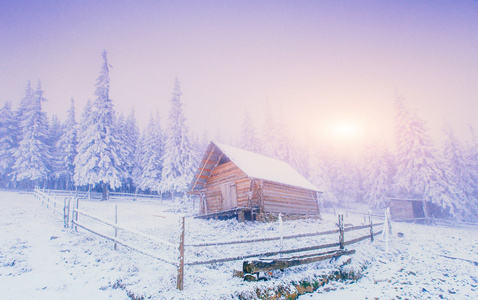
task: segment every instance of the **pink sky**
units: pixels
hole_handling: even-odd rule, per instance
[[[390,136],[393,119],[393,100],[396,89],[406,97],[411,108],[416,109],[437,137],[445,120],[458,131],[464,132],[468,122],[478,129],[478,1],[465,0],[456,2],[446,1],[99,1],[5,1],[0,3],[0,105],[11,99],[15,109],[23,95],[27,80],[35,84],[40,78],[48,100],[43,108],[50,114],[65,118],[70,98],[75,98],[79,117],[87,100],[94,99],[94,86],[101,64],[101,51],[106,48],[111,66],[111,95],[117,111],[122,111],[127,115],[134,105],[140,126],[147,124],[150,113],[159,110],[165,128],[175,76],[181,80],[186,113],[191,130],[200,134],[206,129],[212,139],[217,135],[237,137],[239,133],[245,109],[249,110],[258,128],[262,126],[266,99],[281,113],[285,115],[293,132],[319,140],[328,140],[327,128],[344,118],[360,124],[366,133],[376,136]],[[233,143],[235,139],[225,138],[224,142]]]

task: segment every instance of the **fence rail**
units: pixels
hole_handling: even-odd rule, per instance
[[[251,239],[234,241],[222,242],[213,242],[198,244],[187,244],[184,246],[191,247],[200,247],[213,246],[228,245],[248,243],[261,242],[271,241],[278,240],[282,240],[298,238],[325,235],[337,233],[339,232],[339,228],[335,230],[331,230],[322,232],[310,233],[300,234],[280,237],[280,236],[276,237],[264,238]]]
[[[98,199],[102,197],[102,193],[98,192],[89,191],[67,190],[47,190],[50,192],[57,195],[68,195],[72,197],[85,198],[91,198]],[[109,196],[113,196],[115,198],[132,198],[136,199],[141,198],[146,198],[162,200],[167,200],[160,195],[156,195],[136,193],[108,192]]]
[[[57,200],[55,195],[50,195],[49,191],[45,192],[45,190],[35,189],[33,193],[34,196],[42,201],[42,204],[46,204],[46,207],[51,209],[61,215],[63,215],[64,224],[64,228],[69,228],[70,215],[69,213],[70,209],[70,204],[71,198],[64,198],[63,203]],[[63,207],[60,211],[59,207]]]
[[[164,240],[142,232],[124,227],[117,224],[117,207],[115,207],[115,221],[114,223],[92,214],[83,210],[79,209],[79,199],[77,198],[65,198],[63,203],[57,201],[54,195],[51,195],[51,190],[46,192],[35,188],[34,193],[35,197],[41,199],[43,203],[47,203],[47,208],[53,203],[53,209],[59,213],[63,213],[66,228],[70,221],[75,230],[79,227],[98,236],[111,241],[115,243],[115,251],[117,243],[138,252],[178,268],[177,288],[183,290],[184,270],[184,266],[193,266],[234,261],[257,257],[262,258],[271,256],[304,252],[337,247],[342,251],[346,246],[360,242],[367,239],[373,240],[374,236],[382,233],[382,231],[378,231],[374,233],[374,227],[383,225],[387,221],[387,217],[384,222],[373,224],[372,219],[372,215],[369,211],[369,224],[352,227],[344,227],[343,214],[339,214],[338,229],[316,232],[284,236],[281,229],[281,236],[220,242],[220,241],[184,244],[185,225],[185,220],[183,216],[180,221],[180,238],[177,244]],[[192,248],[257,243],[261,242],[276,241],[281,240],[280,250],[243,255],[199,261],[186,261],[185,256],[185,248],[190,247]],[[175,248],[174,251],[179,253],[177,262],[160,256],[150,251],[141,248],[117,237],[117,230],[122,230],[142,237],[157,244]],[[333,235],[339,233],[338,242],[291,249],[282,250],[282,240],[321,236],[326,235]],[[102,233],[83,222],[78,221],[79,215],[96,221],[109,226],[115,229],[115,236]],[[344,233],[369,228],[371,233],[353,239],[348,241],[345,240]],[[76,202],[76,207],[70,209],[70,203],[72,199]],[[63,205],[63,212],[56,207]],[[280,217],[280,227],[282,223]]]
[[[176,247],[177,245],[170,242],[166,241],[145,233],[132,229],[130,229],[120,225],[112,223],[101,218],[93,215],[82,210],[76,209],[76,208],[72,211],[82,215],[83,215],[99,222],[110,226],[116,229],[118,229],[131,233],[135,234],[160,244],[168,246]]]
[[[160,257],[153,253],[144,249],[142,249],[124,241],[120,239],[104,234],[98,232],[92,229],[87,227],[86,225],[82,224],[77,221],[73,220],[72,223],[76,226],[80,227],[88,231],[101,237],[112,241],[119,244],[136,251],[145,255],[149,256],[158,260],[172,265],[177,267],[177,263]]]

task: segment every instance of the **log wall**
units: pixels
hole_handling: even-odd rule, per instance
[[[275,182],[264,181],[263,186],[263,200],[262,198],[263,211],[266,213],[270,212],[281,213],[304,214],[318,214],[319,212],[317,201],[316,192],[296,187],[283,185]]]
[[[237,203],[237,207],[247,207],[247,193],[250,187],[250,180],[244,172],[231,162],[228,162],[217,166],[213,171],[211,175],[208,179],[206,184],[205,193],[208,213],[218,212],[222,210],[222,199],[221,186],[227,183],[232,183],[236,185]]]
[[[211,175],[207,180],[206,186],[204,192],[207,208],[207,213],[214,213],[223,211],[224,191],[221,191],[225,184],[234,184],[237,197],[237,207],[242,207],[246,208],[255,207],[261,207],[261,212],[268,213],[310,214],[319,214],[319,210],[317,202],[316,192],[296,187],[290,186],[268,181],[252,180],[232,162],[228,162],[219,165],[213,170]],[[249,203],[248,197],[251,190],[252,196]]]

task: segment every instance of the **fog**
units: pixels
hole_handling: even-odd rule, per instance
[[[440,140],[440,128],[446,120],[462,138],[467,138],[467,124],[478,127],[476,115],[478,103],[478,1],[457,2],[413,1],[388,2],[378,1],[343,2],[329,1],[243,1],[239,2],[217,1],[100,1],[63,2],[59,1],[5,1],[0,4],[0,105],[9,100],[17,107],[29,79],[34,85],[40,79],[47,99],[44,108],[50,116],[55,114],[64,120],[71,98],[75,98],[78,114],[82,111],[87,99],[94,99],[94,86],[101,64],[101,51],[106,48],[111,66],[111,95],[117,112],[128,114],[134,106],[140,126],[145,127],[151,113],[158,111],[165,122],[175,77],[181,81],[186,116],[192,131],[200,135],[206,130],[211,140],[220,135],[228,143],[236,143],[246,109],[259,129],[263,124],[267,101],[274,114],[284,116],[293,135],[301,139],[357,146],[373,139],[391,140],[393,123],[393,99],[397,92],[404,96],[421,118],[427,121],[435,140]],[[356,134],[339,134],[335,128],[352,123]]]

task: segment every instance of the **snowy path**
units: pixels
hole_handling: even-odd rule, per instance
[[[38,200],[27,194],[22,195],[2,192],[0,196],[0,281],[1,299],[103,299],[107,298],[122,299],[128,299],[123,291],[119,290],[101,291],[95,283],[89,284],[87,279],[78,277],[69,270],[68,262],[63,254],[69,254],[70,249],[62,252],[61,240],[66,238],[67,232],[62,232],[62,220],[59,216],[39,205]],[[7,198],[14,197],[16,201]]]

